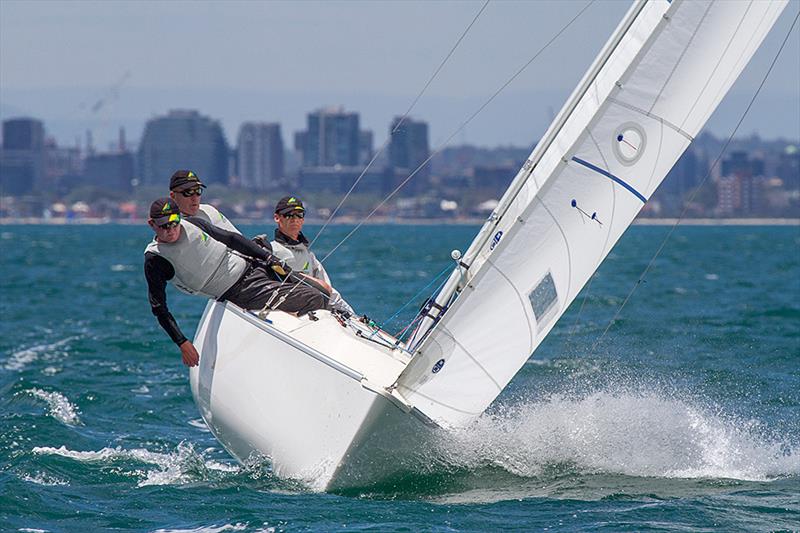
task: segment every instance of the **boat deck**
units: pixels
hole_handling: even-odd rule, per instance
[[[347,326],[343,325],[329,311],[314,311],[317,321],[305,316],[300,318],[278,311],[270,312],[264,320],[251,312],[245,312],[229,304],[229,309],[234,309],[243,314],[269,332],[277,331],[289,337],[297,343],[316,352],[308,354],[316,357],[320,354],[326,358],[365,378],[370,382],[385,388],[392,385],[411,359],[400,342],[395,348],[396,340],[384,331],[375,332],[372,328],[353,320],[349,320]]]

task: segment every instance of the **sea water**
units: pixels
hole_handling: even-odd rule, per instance
[[[491,408],[471,428],[445,434],[420,450],[418,465],[377,484],[337,494],[318,493],[303,484],[274,476],[269,462],[239,466],[207,430],[192,399],[180,354],[150,314],[142,268],[142,250],[152,234],[147,226],[0,226],[0,531],[403,531],[580,530],[635,531],[800,530],[800,227],[678,227],[643,281],[637,281],[670,229],[666,227],[632,227],[549,336]],[[474,226],[365,226],[325,262],[334,284],[354,307],[395,332],[413,317],[424,297],[411,298],[451,264],[449,251],[466,247],[477,230]],[[169,290],[169,306],[187,336],[192,336],[205,302]],[[315,246],[320,257],[352,229],[337,225],[326,230]],[[265,226],[242,226],[248,235],[272,230]]]

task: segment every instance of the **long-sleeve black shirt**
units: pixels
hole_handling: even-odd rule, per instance
[[[167,307],[166,290],[167,282],[175,276],[174,266],[166,259],[152,252],[145,252],[144,271],[148,287],[148,296],[152,311],[161,326],[178,346],[187,340]],[[240,234],[221,229],[206,221],[197,217],[185,217],[184,220],[195,225],[212,238],[221,242],[231,249],[248,257],[261,260],[268,260],[272,257],[271,250],[267,250],[257,245]]]

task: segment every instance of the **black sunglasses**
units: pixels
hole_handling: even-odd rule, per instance
[[[202,188],[197,187],[199,188],[197,188],[181,191],[182,196],[183,196],[187,198],[197,195],[195,196],[201,196],[202,194]]]
[[[289,214],[281,215],[281,216],[285,218],[290,218],[288,219],[295,218],[304,219],[304,213],[287,213]]]
[[[180,221],[173,221],[162,225],[158,225],[159,228],[166,230],[168,230],[178,226],[180,223]]]

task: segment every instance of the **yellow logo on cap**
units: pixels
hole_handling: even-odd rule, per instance
[[[166,202],[162,208],[162,212],[166,212],[171,210],[172,208],[169,202]]]

